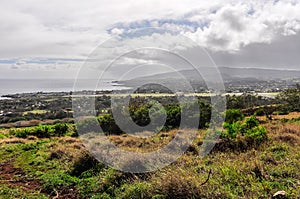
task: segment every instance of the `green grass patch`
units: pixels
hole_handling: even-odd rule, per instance
[[[31,135],[33,136],[37,136],[39,138],[48,138],[52,136],[63,136],[65,135],[76,136],[76,133],[74,133],[73,127],[71,131],[70,129],[72,125],[68,124],[59,123],[52,125],[41,125],[33,127],[19,128],[12,128],[9,130],[9,134],[19,138],[26,138]]]
[[[2,184],[0,184],[0,198],[7,199],[22,199],[20,198],[29,199],[48,199],[48,197],[44,194],[37,191],[31,192],[26,192],[17,186],[9,186]]]
[[[3,139],[7,137],[5,134],[1,134],[0,132],[0,139]]]

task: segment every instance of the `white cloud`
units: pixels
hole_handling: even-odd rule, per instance
[[[40,70],[38,66],[30,64],[24,60],[36,59],[38,57],[51,58],[85,58],[101,43],[114,36],[125,37],[129,30],[137,28],[156,27],[171,29],[175,35],[182,34],[192,39],[199,45],[208,49],[213,53],[237,54],[251,51],[245,50],[256,44],[273,46],[273,43],[290,36],[299,35],[300,27],[300,3],[296,0],[285,0],[279,1],[257,0],[248,2],[235,0],[227,1],[207,1],[189,0],[185,1],[155,0],[148,1],[94,0],[85,1],[77,0],[26,0],[22,1],[16,0],[2,0],[0,10],[0,60],[13,58],[22,59],[12,67],[28,69],[27,64],[34,70]],[[123,44],[125,46],[112,46],[101,52],[106,59],[110,59],[126,49],[126,45],[150,47],[154,42],[160,42],[160,48],[172,48],[178,51],[187,50],[176,41],[176,37],[165,32],[161,32],[151,36],[147,34],[129,37]],[[143,63],[144,61],[138,57],[129,57],[123,63]],[[70,64],[58,64],[51,70],[55,70],[59,67],[66,67]],[[45,65],[48,69],[53,66]]]
[[[274,5],[272,2],[258,2],[253,4],[241,3],[235,5],[229,4],[222,7],[215,13],[208,15],[206,19],[210,21],[209,27],[202,29],[198,28],[196,32],[186,32],[186,35],[192,38],[200,44],[209,49],[217,51],[238,51],[245,46],[254,43],[269,43],[281,35],[297,34],[299,32],[300,22],[300,4],[293,5],[289,3],[282,3],[280,2]]]

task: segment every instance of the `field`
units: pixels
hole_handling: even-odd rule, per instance
[[[241,138],[237,138],[237,143],[244,142],[245,147],[242,151],[239,147],[230,147],[221,143],[217,143],[215,149],[207,156],[203,158],[198,157],[197,150],[201,144],[205,130],[200,130],[197,137],[186,153],[175,162],[165,168],[158,171],[144,174],[135,174],[125,173],[106,167],[97,161],[86,151],[79,138],[68,135],[41,138],[31,135],[26,138],[18,138],[10,134],[9,130],[1,130],[0,139],[1,146],[0,151],[0,198],[140,198],[270,198],[276,191],[284,190],[289,198],[297,198],[300,194],[300,175],[299,171],[300,165],[300,121],[283,122],[279,120],[262,124],[268,130],[268,139],[258,146],[251,145]],[[160,133],[146,139],[135,139],[125,135],[112,135],[108,137],[121,148],[133,150],[152,150],[166,143],[177,130],[173,130],[168,133]]]

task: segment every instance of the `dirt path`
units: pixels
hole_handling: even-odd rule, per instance
[[[37,191],[41,190],[41,185],[39,181],[38,180],[30,179],[29,179],[23,171],[19,168],[15,168],[12,163],[12,161],[8,161],[0,164],[0,182],[9,186],[16,186],[20,188],[25,191],[29,192],[33,191]]]
[[[15,168],[12,159],[8,161],[0,164],[0,183],[8,186],[12,188],[17,187],[28,193],[36,192],[40,192],[42,189],[42,184],[39,180],[35,179],[30,179],[26,174],[21,168]],[[77,198],[77,194],[76,191],[72,191],[67,189],[63,189],[61,190],[57,190],[55,195],[50,196],[48,195],[49,198],[58,199],[73,199]]]

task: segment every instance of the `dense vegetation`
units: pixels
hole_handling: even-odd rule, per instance
[[[277,97],[278,101],[281,103],[280,110],[281,111],[285,113],[290,112],[297,111],[295,112],[300,112],[300,86],[299,84],[294,88],[288,89],[286,90]]]
[[[177,128],[181,125],[182,118],[186,118],[190,120],[194,120],[200,118],[198,126],[193,127],[202,128],[206,127],[210,121],[211,117],[211,107],[209,103],[199,100],[198,103],[188,103],[181,107],[178,103],[172,103],[164,104],[164,110],[160,110],[151,103],[131,103],[128,111],[130,115],[126,115],[126,112],[120,107],[116,106],[114,111],[119,111],[118,114],[126,118],[132,118],[133,122],[140,126],[147,126],[151,121],[156,127],[155,123],[159,123],[160,118],[163,118],[163,115],[166,114],[166,121],[161,130],[166,131]],[[120,123],[116,124],[112,113],[110,111],[109,113],[103,114],[97,117],[97,119],[103,131],[107,134],[113,134],[117,135],[125,133],[129,133],[122,131],[119,127]],[[79,129],[83,132],[89,132],[90,128],[92,122],[96,121],[92,118],[93,119],[86,119],[79,123]],[[128,130],[135,131],[135,129],[131,128],[128,125],[126,120],[122,120],[123,124],[120,125],[127,127],[128,126]],[[149,113],[153,107],[156,111],[154,116],[153,114],[152,121],[150,118]],[[199,114],[194,114],[192,113],[195,107],[199,107]],[[189,128],[189,126],[184,126],[184,128]],[[154,131],[157,129],[153,129]],[[189,113],[189,115],[186,114]]]

